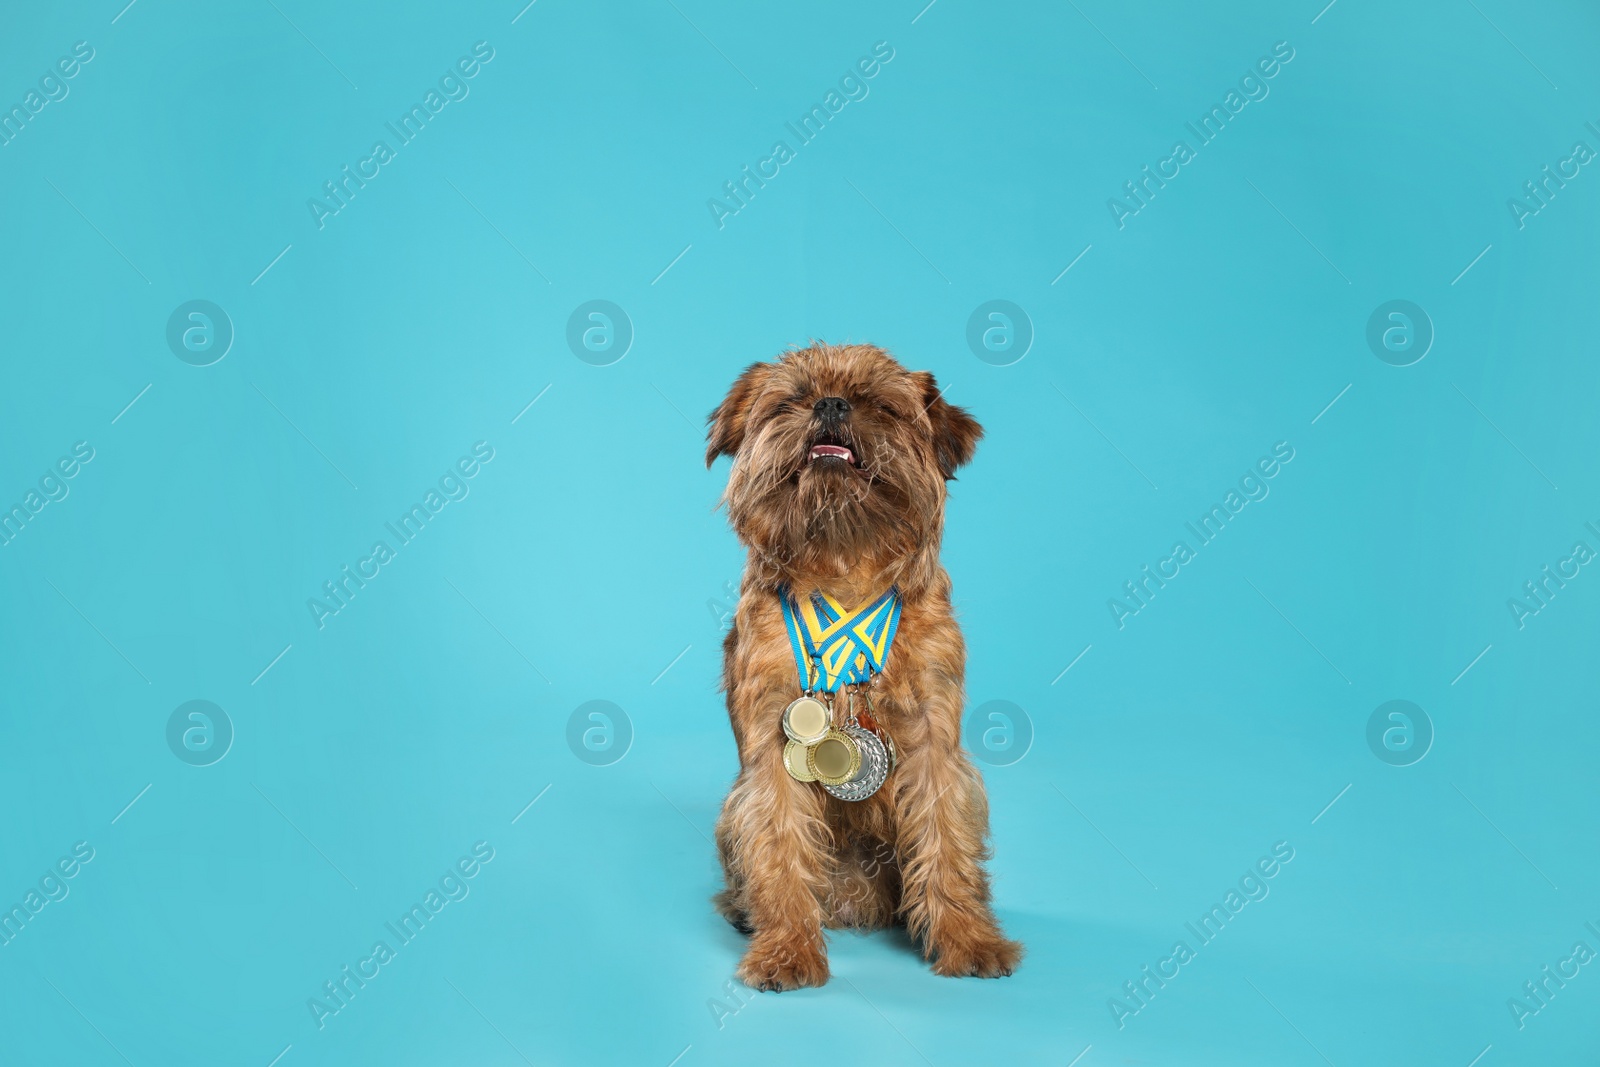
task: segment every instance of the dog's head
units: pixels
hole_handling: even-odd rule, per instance
[[[764,580],[781,581],[796,575],[843,575],[869,566],[909,591],[927,585],[936,570],[947,482],[972,456],[983,430],[965,411],[946,402],[931,373],[910,371],[876,347],[816,345],[746,369],[709,419],[707,466],[720,454],[735,458],[724,497],[735,532],[752,551],[752,564]]]

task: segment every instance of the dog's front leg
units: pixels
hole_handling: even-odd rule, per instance
[[[823,816],[823,791],[792,779],[782,767],[783,734],[777,724],[784,697],[771,691],[759,698],[772,714],[753,715],[744,722],[760,722],[761,728],[745,731],[741,739],[741,772],[725,803],[717,828],[718,845],[723,854],[730,897],[752,931],[751,943],[736,973],[742,982],[761,990],[785,990],[825,984],[829,976],[823,938],[819,895],[826,891],[830,837]]]
[[[988,857],[988,809],[982,781],[960,745],[959,734],[962,695],[959,683],[938,672],[928,672],[926,685],[914,696],[922,711],[909,725],[907,750],[895,775],[894,801],[903,879],[902,913],[912,936],[919,940],[936,973],[947,976],[999,977],[1013,973],[1023,954],[1022,944],[1006,939],[990,906],[989,878],[982,864]]]

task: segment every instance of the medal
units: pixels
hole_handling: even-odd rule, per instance
[[[898,589],[892,588],[866,604],[849,611],[821,591],[799,601],[785,588],[780,590],[780,601],[803,692],[786,706],[780,719],[786,742],[782,758],[786,773],[799,783],[818,782],[836,799],[858,803],[880,790],[897,763],[897,751],[887,732],[875,721],[867,688],[881,672],[899,622],[901,606]],[[849,713],[843,726],[834,727],[833,695],[843,690],[850,694]],[[866,708],[857,714],[856,693],[860,691]]]
[[[783,729],[789,739],[803,746],[815,744],[825,736],[831,725],[831,713],[828,707],[814,697],[803,695],[789,704],[783,713],[782,720]]]
[[[810,748],[797,741],[791,740],[786,743],[783,755],[784,767],[788,774],[797,781],[805,783],[816,781],[816,777],[809,772],[807,754]]]
[[[844,731],[831,729],[820,741],[806,749],[807,769],[815,780],[821,781],[826,786],[839,786],[853,779],[859,772],[862,762],[862,754],[858,738],[848,731],[853,728],[847,726]]]
[[[826,737],[832,727],[832,712],[829,706],[811,695],[802,695],[787,706],[782,715],[783,730],[789,739],[784,749],[783,760],[785,769],[790,776],[799,782],[813,782],[817,778],[808,765],[809,750]]]
[[[865,708],[859,715],[860,724],[875,734],[884,746],[886,751],[888,772],[892,773],[897,765],[897,750],[890,735],[875,719],[872,712],[872,704],[869,687],[863,687],[862,692]]]
[[[860,726],[851,724],[844,727],[840,734],[853,739],[859,757],[854,772],[843,782],[818,776],[827,792],[838,799],[855,802],[865,800],[877,792],[886,781],[889,770],[889,759],[886,747],[876,734]]]
[[[897,750],[891,737],[886,731],[879,729],[877,735],[886,749],[887,763],[887,772],[892,773],[897,766],[898,758]]]

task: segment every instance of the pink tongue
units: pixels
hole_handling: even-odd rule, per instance
[[[852,458],[852,454],[849,449],[841,446],[827,445],[815,445],[812,450],[812,457],[830,456],[848,460]]]

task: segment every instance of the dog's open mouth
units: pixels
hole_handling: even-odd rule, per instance
[[[817,444],[812,447],[808,458],[813,462],[826,459],[838,459],[850,465],[854,465],[854,455],[851,449],[842,445],[828,444]]]
[[[860,469],[856,452],[837,437],[829,433],[823,433],[812,444],[808,454],[808,465],[836,466],[846,469]]]

